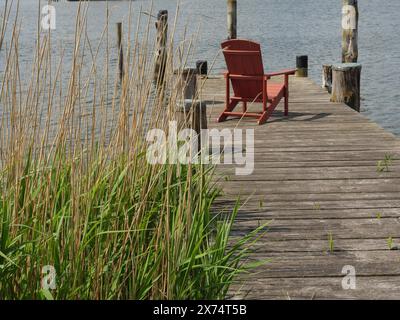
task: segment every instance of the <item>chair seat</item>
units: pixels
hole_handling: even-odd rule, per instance
[[[268,81],[267,86],[267,92],[268,100],[269,102],[283,96],[284,92],[285,85],[282,83],[269,83]],[[233,97],[233,99],[237,99],[242,100],[248,102],[252,102],[256,101],[257,102],[262,102],[262,95],[261,93],[257,95],[257,99],[255,101],[253,97],[243,97],[237,98],[239,97]]]
[[[282,83],[272,83],[268,82],[267,85],[267,95],[269,100],[274,100],[276,97],[281,96],[284,91],[285,85]]]

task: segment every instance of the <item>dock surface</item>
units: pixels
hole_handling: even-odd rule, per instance
[[[209,128],[238,128],[255,130],[255,170],[250,176],[238,176],[234,174],[234,165],[219,165],[217,171],[222,178],[219,184],[224,193],[215,205],[221,209],[231,209],[239,196],[243,203],[239,211],[233,236],[243,235],[263,223],[270,221],[267,233],[257,244],[257,250],[251,259],[268,259],[267,263],[241,278],[239,283],[233,287],[230,293],[234,298],[257,299],[400,299],[400,249],[400,223],[400,139],[360,114],[343,104],[329,102],[329,94],[309,79],[292,77],[290,84],[290,97],[289,116],[284,118],[282,102],[268,122],[260,127],[253,118],[216,123],[217,117],[224,107],[225,85],[223,78],[207,79],[202,94],[202,99],[208,102]],[[354,267],[356,289],[343,287],[346,266]],[[388,155],[393,159],[387,170],[379,172],[377,164]]]

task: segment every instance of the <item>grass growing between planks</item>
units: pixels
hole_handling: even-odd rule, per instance
[[[124,79],[118,84],[118,71],[111,52],[119,52],[118,48],[110,47],[108,20],[97,45],[91,41],[86,31],[89,4],[78,4],[74,46],[68,55],[65,48],[55,57],[50,34],[38,31],[31,70],[25,72],[21,69],[19,44],[20,20],[17,9],[13,12],[15,20],[5,37],[0,54],[4,72],[1,76],[0,114],[0,299],[221,299],[225,297],[234,278],[254,266],[245,262],[252,249],[252,245],[263,232],[262,226],[233,244],[229,238],[236,212],[234,207],[230,216],[220,216],[212,212],[212,205],[219,192],[211,183],[212,168],[200,165],[165,164],[151,165],[146,158],[147,143],[143,138],[147,128],[167,128],[168,120],[173,120],[175,107],[180,97],[174,81],[173,70],[184,68],[192,47],[190,39],[183,39],[174,51],[174,38],[169,41],[165,85],[155,93],[151,73],[155,40],[149,26],[153,25],[152,14],[129,13],[124,63]],[[44,286],[42,281],[46,279],[48,266],[54,271],[54,286]],[[136,21],[135,32],[131,32],[131,22]]]

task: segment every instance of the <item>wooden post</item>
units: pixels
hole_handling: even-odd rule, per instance
[[[297,56],[296,59],[296,76],[299,77],[308,77],[308,56],[304,55],[302,56]]]
[[[201,129],[207,129],[206,105],[204,102],[197,100],[197,69],[188,68],[181,71],[175,71],[175,75],[177,77],[176,89],[179,93],[177,99],[177,113],[178,129],[189,128],[195,130],[198,136],[198,151],[200,151],[201,145]]]
[[[192,108],[193,108],[192,117],[192,129],[194,129],[198,135],[199,137],[199,143],[201,142],[200,137],[201,129],[207,129],[207,122],[206,107],[206,103],[201,101],[194,101]]]
[[[198,148],[197,152],[201,150],[201,129],[207,129],[208,125],[207,124],[206,103],[198,100],[186,99],[183,104],[179,105],[177,109],[176,116],[178,130],[183,130],[181,129],[188,128],[193,129],[196,133],[198,137]]]
[[[122,81],[123,75],[123,54],[122,35],[122,24],[123,23],[119,22],[117,24],[117,33],[119,56],[119,73],[120,81]]]
[[[326,89],[330,94],[332,90],[332,65],[325,64],[322,68],[323,68],[322,73],[322,87]]]
[[[197,74],[197,70],[193,68],[187,68],[183,70],[178,70],[174,72],[174,73],[177,78],[176,83],[176,89],[179,94],[177,98],[178,102],[182,102],[186,100],[192,100],[196,98],[197,83],[197,79],[196,74]]]
[[[343,0],[342,17],[342,63],[356,63],[358,59],[358,21],[359,17],[358,4],[358,0]]]
[[[360,110],[360,77],[362,68],[361,64],[351,63],[346,63],[342,64],[336,64],[332,66],[332,89],[331,102],[343,102],[355,110],[359,112]]]
[[[207,76],[208,72],[208,65],[207,61],[200,60],[196,62],[196,64],[197,74],[203,76]]]
[[[227,14],[228,34],[228,39],[236,39],[237,37],[237,0],[227,0]]]
[[[157,31],[157,40],[156,57],[154,75],[154,80],[157,86],[158,87],[164,83],[164,79],[167,59],[167,50],[166,45],[167,47],[168,23],[168,10],[160,10],[157,17],[156,27]]]

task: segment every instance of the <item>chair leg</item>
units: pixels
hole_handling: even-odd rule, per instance
[[[224,112],[222,113],[221,114],[218,118],[217,121],[218,123],[221,122],[225,121],[227,119],[227,115],[224,114]]]
[[[264,111],[258,120],[258,124],[260,125],[265,123],[270,117],[274,111],[277,105],[276,102],[275,103],[271,103],[269,107]]]
[[[226,106],[225,110],[221,114],[217,120],[217,122],[222,122],[226,120],[228,116],[228,115],[225,114],[225,112],[229,112],[233,110],[235,108],[239,101],[235,100],[231,101],[228,106]]]
[[[263,124],[267,121],[268,117],[268,111],[264,111],[260,117],[259,119],[258,117],[258,125],[262,125]]]
[[[285,88],[285,92],[284,107],[284,115],[287,116],[288,116],[289,110],[289,95],[288,88]]]

